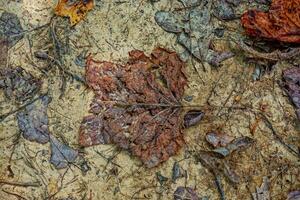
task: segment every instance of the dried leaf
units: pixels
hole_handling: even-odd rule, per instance
[[[285,90],[289,97],[292,102],[296,108],[296,112],[299,120],[300,120],[300,84],[299,86],[300,80],[300,68],[298,67],[287,68],[283,73],[284,85]]]
[[[0,19],[0,38],[3,38],[7,40],[9,46],[11,46],[15,45],[18,41],[22,39],[24,34],[23,33],[23,29],[21,25],[20,21],[16,14],[4,11],[1,16]]]
[[[168,178],[164,176],[159,172],[157,172],[156,175],[158,182],[159,180],[160,185],[163,185],[168,179]]]
[[[219,2],[215,4],[215,7],[214,12],[216,16],[220,19],[225,20],[231,20],[235,18],[236,17],[234,13],[234,11],[230,4],[225,0],[219,0]]]
[[[282,0],[273,0],[268,12],[264,12],[256,10],[250,10],[243,14],[241,18],[241,22],[246,31],[248,35],[256,37],[261,37],[267,39],[293,43],[300,43],[300,15],[299,17],[300,9],[300,0],[288,0],[290,1]]]
[[[61,169],[67,167],[70,163],[74,163],[78,155],[78,151],[77,151],[73,149],[67,145],[62,143],[53,136],[50,136],[50,140],[51,154],[50,162],[58,169]]]
[[[238,183],[239,181],[239,176],[233,171],[230,168],[224,159],[221,158],[223,157],[219,154],[214,152],[208,151],[199,151],[199,152],[196,158],[200,161],[202,165],[212,172],[216,177],[222,174],[223,175],[231,182],[234,183]]]
[[[175,191],[173,195],[174,195],[174,200],[200,200],[200,199],[194,189],[193,189],[189,187],[185,187],[179,186]]]
[[[3,89],[6,97],[10,100],[14,101],[18,103],[22,103],[29,99],[31,99],[40,89],[41,85],[41,81],[35,78],[29,73],[28,73],[20,67],[19,67],[12,69],[13,68],[8,68],[0,69],[0,89]]]
[[[76,24],[80,21],[86,16],[87,12],[94,8],[94,0],[59,0],[58,4],[56,5],[55,12],[56,15],[65,17],[69,17],[72,26]]]
[[[224,133],[216,132],[210,132],[206,134],[206,138],[207,142],[211,144],[214,147],[223,147],[227,145],[234,139],[233,137],[228,135]]]
[[[49,140],[48,118],[47,112],[47,108],[50,101],[50,98],[47,96],[42,96],[41,99],[40,99],[33,103],[26,106],[24,110],[20,111],[17,116],[18,124],[19,128],[22,133],[24,138],[30,141],[34,141],[43,144],[48,142]]]
[[[263,182],[261,186],[262,187],[256,187],[256,192],[254,193],[252,193],[253,200],[270,200],[269,185],[269,181],[267,177],[265,177],[263,178]]]
[[[201,121],[204,116],[204,112],[203,112],[199,110],[193,110],[189,111],[185,114],[184,119],[184,124],[185,128],[187,128],[193,126],[197,124]]]
[[[147,57],[143,52],[137,50],[129,52],[130,58],[125,65],[96,61],[89,57],[87,62],[86,71],[86,78],[88,86],[94,90],[95,98],[91,106],[91,115],[84,118],[80,127],[79,140],[79,144],[86,147],[91,145],[113,143],[119,147],[129,151],[134,155],[140,158],[146,167],[153,167],[166,160],[177,152],[184,143],[180,115],[181,107],[180,103],[186,84],[186,77],[184,73],[185,64],[180,60],[176,53],[161,48],[157,48],[152,52],[151,57]]]

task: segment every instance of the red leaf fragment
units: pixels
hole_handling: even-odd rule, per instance
[[[300,43],[300,0],[273,0],[268,12],[264,12],[256,10],[250,10],[242,15],[241,20],[242,25],[245,29],[247,34],[251,36],[257,37],[261,37],[266,39],[275,40],[292,43]]]
[[[153,167],[166,160],[171,156],[176,154],[180,148],[184,143],[180,114],[181,108],[180,103],[187,81],[184,71],[185,63],[180,60],[176,53],[160,48],[156,48],[148,58],[142,51],[137,50],[129,52],[129,59],[127,63],[123,65],[108,62],[96,61],[89,57],[87,61],[86,72],[86,79],[88,86],[95,92],[95,97],[91,105],[91,115],[84,118],[81,125],[79,133],[79,144],[86,147],[92,145],[113,143],[122,149],[130,151],[134,155],[140,158],[146,167]]]

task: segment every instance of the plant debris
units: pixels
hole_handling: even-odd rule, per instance
[[[230,143],[234,138],[224,133],[216,132],[210,132],[206,134],[206,138],[207,142],[211,144],[212,146],[216,148],[217,147],[224,147]]]
[[[231,18],[233,14],[230,5],[226,1],[222,0],[220,2],[216,2],[213,6],[212,2],[188,1],[180,1],[186,9],[186,13],[184,14],[177,12],[158,11],[155,15],[155,20],[158,25],[166,31],[168,32],[177,34],[177,42],[185,48],[190,53],[197,59],[204,62],[204,61],[216,67],[220,66],[221,62],[225,60],[234,56],[233,52],[219,52],[212,49],[210,45],[213,40],[215,29],[211,22],[211,11],[214,6],[215,14],[221,19],[227,19]]]
[[[8,42],[9,46],[14,46],[17,42],[23,38],[24,32],[19,19],[16,14],[4,11],[1,16],[0,19],[0,38],[3,38]]]
[[[300,119],[300,68],[298,67],[293,67],[286,69],[283,73],[284,84],[284,88],[290,99],[296,108],[296,113],[298,117],[299,121]]]
[[[92,10],[94,6],[94,0],[59,0],[59,1],[55,8],[55,14],[59,16],[68,17],[70,18],[71,26],[73,26],[75,25],[85,17],[88,11]]]
[[[30,141],[34,141],[43,144],[48,142],[49,140],[48,118],[47,112],[47,108],[50,101],[50,98],[47,96],[42,96],[40,99],[33,103],[26,106],[24,110],[20,111],[17,115],[18,123],[18,125],[22,134],[24,138]]]
[[[174,196],[174,200],[200,200],[200,199],[195,191],[195,190],[190,187],[186,187],[178,186],[173,195]]]
[[[50,162],[58,169],[66,168],[69,164],[74,163],[76,159],[78,156],[78,151],[73,149],[67,145],[62,143],[53,136],[50,136],[51,155]]]
[[[30,99],[37,94],[41,87],[41,81],[20,67],[15,67],[17,68],[6,68],[0,69],[0,89],[3,89],[5,95],[8,99],[17,103],[22,103],[29,99]]]
[[[157,48],[152,52],[151,57],[147,57],[143,52],[137,50],[129,52],[130,57],[127,63],[123,65],[106,62],[96,61],[89,57],[87,62],[86,71],[86,78],[88,86],[94,90],[95,97],[90,110],[93,114],[88,116],[83,119],[80,129],[79,138],[79,144],[86,147],[92,145],[113,143],[122,149],[128,150],[135,156],[139,157],[147,168],[153,167],[166,160],[171,156],[175,155],[184,143],[180,113],[182,107],[180,103],[187,82],[184,70],[186,65],[179,58],[176,53],[162,48]]]
[[[263,178],[263,182],[261,186],[262,187],[256,187],[256,192],[254,193],[252,193],[253,200],[270,200],[269,183],[269,179],[266,177]]]
[[[192,110],[190,111],[189,111],[185,114],[184,119],[184,127],[187,128],[193,126],[197,124],[203,119],[204,115],[205,114],[201,111],[199,110]]]
[[[248,148],[251,145],[255,142],[252,138],[246,136],[244,137],[240,137],[235,139],[231,142],[225,147],[220,147],[216,149],[212,150],[217,153],[225,157],[229,155],[233,152],[237,150],[240,150]]]
[[[300,19],[299,15],[300,11],[300,0],[288,0],[290,1],[283,0],[273,0],[268,12],[264,12],[256,10],[250,10],[242,15],[241,20],[242,25],[245,29],[247,34],[251,36],[280,41],[284,42],[295,43],[300,43]]]

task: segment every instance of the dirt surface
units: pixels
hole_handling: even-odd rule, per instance
[[[219,68],[212,67],[205,62],[204,67],[196,60],[190,58],[187,63],[188,85],[182,105],[198,105],[205,113],[205,118],[197,125],[183,131],[186,143],[179,153],[157,167],[149,169],[144,167],[138,159],[112,145],[99,145],[82,149],[78,144],[78,133],[81,121],[88,114],[89,106],[93,98],[93,93],[81,81],[84,77],[85,68],[75,64],[74,59],[85,50],[96,59],[120,63],[126,62],[129,51],[139,49],[149,55],[155,47],[160,46],[181,53],[185,50],[176,43],[176,36],[166,32],[156,24],[154,17],[157,10],[172,10],[183,7],[175,1],[162,0],[154,3],[146,0],[110,1],[96,1],[96,5],[81,22],[71,28],[68,18],[54,17],[55,1],[47,0],[0,0],[0,14],[5,11],[17,14],[25,31],[24,38],[8,49],[7,66],[14,68],[20,66],[43,81],[41,92],[48,92],[52,99],[48,106],[49,128],[50,133],[82,154],[90,169],[84,173],[80,166],[72,165],[64,169],[57,170],[50,162],[50,144],[40,144],[26,140],[21,136],[15,114],[10,115],[0,122],[0,196],[2,200],[25,199],[87,199],[91,200],[126,199],[173,199],[173,194],[177,187],[186,186],[194,189],[199,197],[214,200],[220,198],[213,174],[195,159],[195,155],[201,150],[212,150],[205,138],[207,132],[218,130],[235,138],[243,136],[251,137],[256,142],[245,150],[232,153],[228,161],[231,167],[240,177],[240,183],[233,185],[222,175],[221,184],[227,199],[252,199],[251,194],[256,191],[256,187],[260,187],[265,177],[269,179],[269,190],[271,199],[286,199],[289,192],[300,188],[300,165],[299,158],[300,136],[300,124],[293,107],[287,96],[280,86],[282,71],[287,68],[299,64],[299,60],[277,62],[272,71],[263,75],[260,80],[254,81],[252,75],[255,65],[245,61],[245,57],[241,51],[235,49],[228,38],[240,37],[242,30],[239,20],[222,23],[226,26],[225,38],[213,42],[217,49],[234,51],[236,55],[222,63]],[[46,72],[39,70],[47,68],[49,61],[38,59],[34,56],[34,52],[53,48],[49,42],[52,40],[48,30],[55,25],[61,40],[67,41],[64,57],[64,72],[54,65]],[[0,90],[0,115],[18,109],[16,105],[6,99],[4,93]],[[172,182],[172,167],[177,160],[183,176]],[[167,178],[163,185],[158,182],[157,173]],[[62,95],[63,76],[67,85]],[[72,79],[70,74],[76,74],[79,78]],[[241,6],[240,12],[247,9]],[[221,24],[217,19],[214,24]],[[298,151],[298,156],[293,151]]]

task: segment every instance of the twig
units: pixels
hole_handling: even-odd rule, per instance
[[[221,181],[221,177],[219,175],[215,175],[215,181],[217,189],[220,195],[220,199],[222,200],[226,200],[226,198],[222,185]]]
[[[299,158],[300,158],[300,154],[289,145],[285,143],[279,135],[278,135],[269,119],[262,113],[260,112],[258,113],[262,118],[262,119],[265,123],[267,127],[271,130],[272,134],[278,142],[290,152],[294,155],[298,157]]]
[[[242,41],[241,40],[238,44],[239,47],[244,51],[249,54],[250,54],[251,57],[256,58],[264,59],[274,61],[286,60],[290,59],[295,58],[300,55],[300,48],[291,48],[291,50],[287,52],[282,52],[278,50],[274,51],[270,53],[265,53],[259,52],[253,49],[247,45]]]
[[[7,191],[3,189],[2,190],[2,191],[8,194],[15,196],[19,199],[28,200],[26,198],[18,194]]]
[[[10,185],[14,186],[23,187],[39,187],[42,185],[38,182],[27,182],[23,183],[13,182],[9,182],[2,180],[0,180],[0,184]]]

